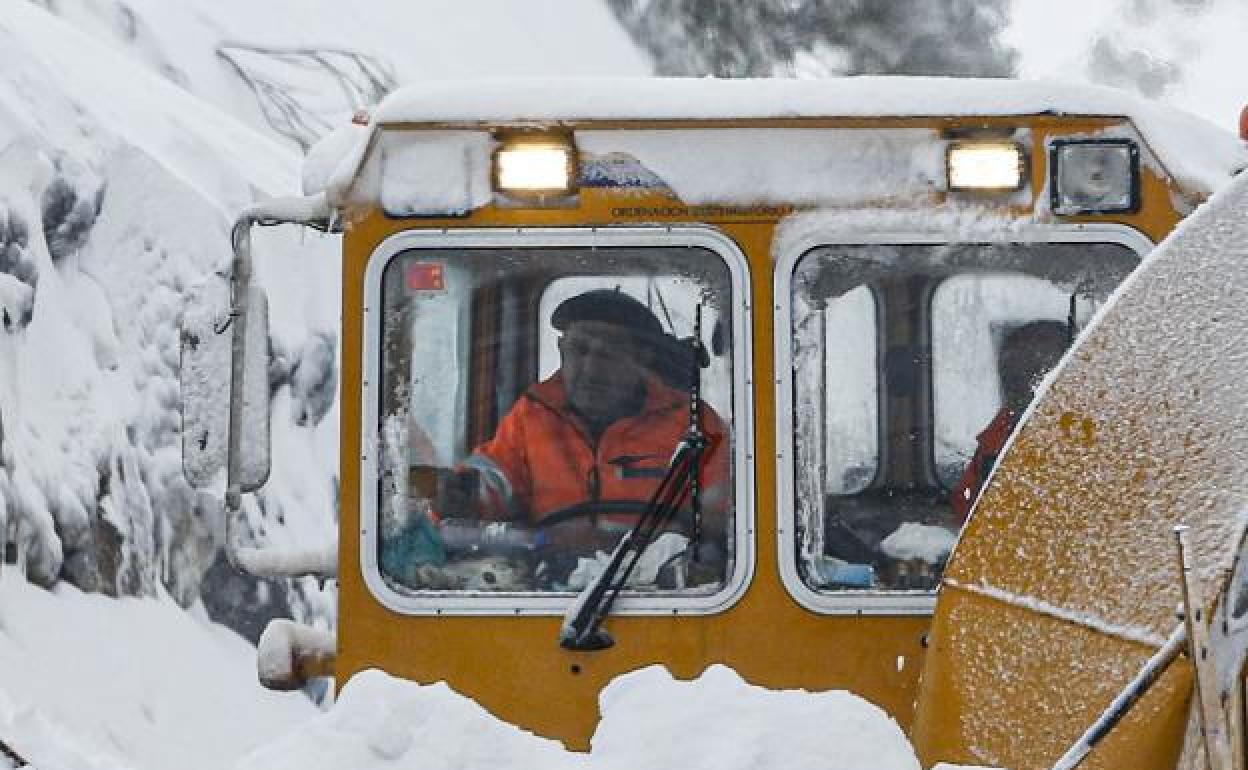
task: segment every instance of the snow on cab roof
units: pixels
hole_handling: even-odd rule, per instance
[[[971,78],[875,76],[858,76],[823,79],[605,78],[519,78],[423,81],[393,92],[375,109],[371,127],[400,123],[534,124],[604,120],[720,120],[727,119],[1065,115],[1122,116],[1130,119],[1168,170],[1184,185],[1208,194],[1222,185],[1233,174],[1248,165],[1248,148],[1234,134],[1191,114],[1114,89],[1049,81]]]
[[[638,120],[820,117],[1028,115],[1032,114],[1133,115],[1145,107],[1159,107],[1121,91],[1106,88],[1001,78],[858,76],[823,79],[610,78],[516,78],[421,82],[395,91],[383,101],[376,112],[377,122],[504,122],[634,119]]]

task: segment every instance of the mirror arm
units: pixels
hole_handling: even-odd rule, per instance
[[[233,258],[231,276],[230,316],[232,321],[231,369],[227,456],[227,482],[225,498],[225,548],[228,560],[235,569],[243,569],[236,550],[237,539],[233,530],[234,523],[241,514],[242,429],[244,405],[243,375],[246,352],[247,301],[251,280],[251,228],[255,220],[247,212],[236,221],[232,231]]]
[[[332,231],[337,218],[325,195],[321,194],[306,197],[272,199],[247,207],[236,220],[231,231],[233,254],[231,280],[231,315],[232,326],[230,403],[227,453],[227,483],[225,497],[224,547],[229,564],[239,571],[261,577],[337,576],[337,548],[333,545],[327,548],[279,551],[240,546],[235,527],[242,514],[242,443],[244,411],[243,382],[246,357],[247,298],[250,292],[252,273],[251,228],[256,225],[300,224],[326,231]]]

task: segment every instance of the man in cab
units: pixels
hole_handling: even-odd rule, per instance
[[[998,360],[998,366],[1003,402],[993,419],[976,437],[976,451],[950,495],[950,503],[958,522],[965,522],[1010,435],[1034,397],[1036,389],[1047,374],[1060,360],[1071,342],[1071,333],[1067,324],[1052,320],[1038,320],[1026,323],[1010,331],[1004,338]]]
[[[560,367],[548,379],[534,384],[517,400],[490,440],[479,445],[457,470],[440,474],[439,511],[442,515],[517,522],[543,530],[548,540],[577,552],[609,549],[634,522],[667,474],[672,454],[690,429],[692,369],[701,363],[693,343],[672,339],[648,307],[618,290],[598,289],[569,298],[556,307],[550,322],[559,333]],[[707,441],[697,469],[702,544],[710,551],[723,553],[730,505],[730,437],[726,425],[707,403],[699,404],[699,426]],[[671,385],[658,373],[684,370],[685,388]],[[691,536],[693,523],[687,516],[670,527]]]

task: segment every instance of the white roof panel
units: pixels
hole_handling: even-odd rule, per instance
[[[688,120],[847,117],[992,116],[1055,114],[1122,116],[1131,119],[1157,156],[1183,186],[1207,193],[1219,188],[1233,173],[1248,165],[1248,148],[1238,137],[1198,117],[1113,89],[1045,81],[919,77],[863,76],[819,80],[679,78],[545,78],[426,81],[400,89],[385,99],[374,112],[373,124],[438,122],[442,123],[537,124],[598,120]]]

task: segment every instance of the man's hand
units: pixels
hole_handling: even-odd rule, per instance
[[[409,470],[409,488],[411,496],[429,500],[436,512],[443,516],[452,516],[462,518],[478,518],[478,493],[480,482],[478,471],[470,468],[450,469],[436,466],[414,465]]]

